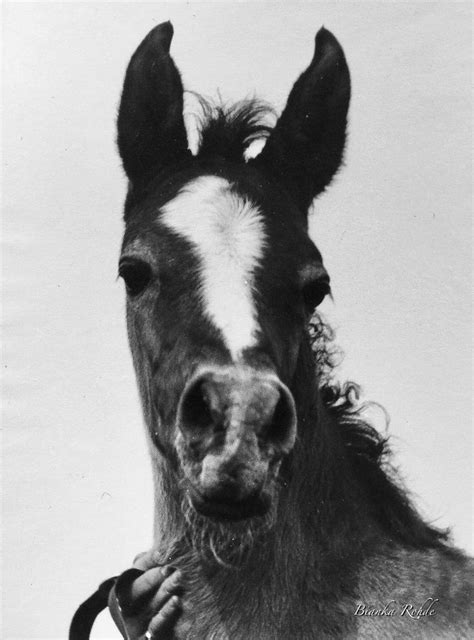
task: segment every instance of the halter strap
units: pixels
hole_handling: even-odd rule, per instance
[[[107,607],[110,591],[115,585],[118,577],[111,577],[100,584],[97,590],[86,600],[79,606],[74,615],[71,622],[69,632],[69,640],[89,640],[93,624],[99,613]]]

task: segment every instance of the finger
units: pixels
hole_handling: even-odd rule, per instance
[[[117,579],[114,589],[115,589],[115,594],[120,608],[124,615],[129,615],[132,611],[134,607],[134,600],[132,596],[132,589],[134,582],[143,572],[140,570],[135,568],[131,568],[122,573]]]
[[[133,562],[134,567],[145,571],[154,567],[159,566],[163,566],[161,555],[158,551],[152,549],[148,551],[140,553],[135,558]]]
[[[150,569],[139,576],[133,583],[131,590],[131,596],[132,600],[140,600],[156,592],[168,576],[169,576],[175,571],[174,567],[166,566],[168,567],[155,567]]]
[[[183,587],[182,583],[183,581],[182,574],[179,570],[175,570],[170,576],[165,579],[149,604],[151,611],[157,611],[163,607],[166,602],[170,600],[174,596],[180,596],[183,592]]]
[[[148,626],[148,636],[155,640],[159,640],[166,633],[170,634],[182,611],[181,604],[179,597],[175,595],[169,600],[165,604],[157,615],[153,617]]]
[[[143,551],[145,552],[141,552],[136,555],[133,561],[133,565],[135,566],[135,563],[145,556],[146,556],[151,552],[149,551]],[[152,551],[151,553],[153,553]]]

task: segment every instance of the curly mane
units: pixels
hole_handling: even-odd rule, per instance
[[[311,345],[320,383],[320,392],[324,403],[331,415],[335,418],[353,470],[364,492],[368,497],[373,514],[381,525],[393,538],[417,548],[440,547],[448,540],[450,530],[442,530],[432,526],[424,521],[415,508],[407,490],[403,485],[398,472],[392,465],[389,438],[384,437],[364,418],[364,412],[372,403],[360,402],[360,387],[352,382],[340,383],[334,379],[334,371],[340,351],[334,344],[334,332],[324,321],[320,315],[315,313],[310,323],[309,330]]]

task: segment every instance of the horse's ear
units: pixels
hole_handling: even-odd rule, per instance
[[[180,75],[169,53],[170,46],[173,35],[173,28],[170,22],[165,22],[154,28],[144,39],[130,60],[125,77],[118,117],[118,146],[125,171],[132,183],[142,178],[153,169],[158,170],[168,164],[178,162],[189,153],[183,114],[183,88]]]
[[[321,28],[316,36],[314,56],[312,62],[299,78],[291,91],[285,108],[260,155],[255,159],[255,163],[271,173],[286,186],[300,206],[306,211],[314,198],[328,185],[341,164],[345,143],[347,114],[350,98],[350,75],[342,48],[336,39],[328,30]]]

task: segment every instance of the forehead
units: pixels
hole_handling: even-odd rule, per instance
[[[307,233],[306,218],[301,216],[284,193],[255,179],[245,179],[248,177],[205,174],[196,176],[183,182],[170,197],[154,209],[152,220],[155,229],[160,229],[166,233],[170,232],[188,241],[194,248],[199,248],[199,255],[212,261],[212,266],[217,270],[225,264],[235,269],[234,274],[236,281],[241,274],[253,273],[257,267],[264,265],[266,271],[278,273],[280,278],[297,268],[316,261],[322,261],[321,256]]]
[[[187,238],[205,251],[218,252],[230,257],[238,254],[245,261],[245,255],[261,254],[265,235],[262,211],[258,205],[249,197],[234,191],[232,183],[222,177],[214,176],[201,176],[192,180],[180,189],[177,195],[163,206],[159,213],[158,221],[175,232]]]
[[[144,194],[134,194],[127,200],[125,213],[126,227],[122,247],[123,252],[144,253],[154,261],[163,257],[174,262],[179,259],[174,240],[184,240],[194,248],[198,245],[201,254],[220,256],[250,269],[252,264],[263,264],[267,277],[284,279],[296,270],[301,271],[307,265],[322,263],[321,255],[308,234],[307,215],[297,208],[287,192],[258,172],[245,166],[204,166],[172,175],[168,180],[150,186]]]
[[[138,216],[137,223],[130,225],[135,231],[126,235],[125,245],[132,246],[136,243],[127,242],[127,235],[135,238],[139,246],[144,239],[148,251],[154,251],[153,238],[159,238],[158,253],[168,253],[174,242],[166,242],[166,238],[177,240],[187,248],[187,255],[192,254],[193,264],[197,266],[197,293],[206,316],[219,331],[233,359],[238,359],[242,351],[257,344],[259,331],[258,297],[271,281],[282,285],[290,279],[295,282],[298,269],[303,264],[321,257],[307,236],[305,227],[291,211],[291,206],[271,190],[264,189],[261,182],[220,176],[213,174],[190,176],[158,194],[158,198],[146,204],[144,217]],[[186,256],[173,256],[173,262],[180,271],[187,271]],[[162,256],[157,259],[169,261],[169,256]]]

